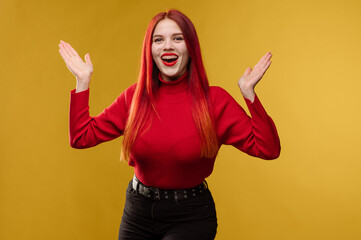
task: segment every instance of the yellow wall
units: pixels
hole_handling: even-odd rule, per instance
[[[361,2],[357,0],[316,0],[296,1],[276,0],[212,1],[208,0],[156,1],[70,1],[28,1],[0,0],[0,7],[0,206],[0,239],[8,240],[29,239],[88,239],[116,239],[124,201],[125,189],[134,169],[119,161],[120,139],[86,150],[72,150],[68,143],[68,117],[69,91],[75,87],[75,79],[65,66],[58,52],[58,43],[61,39],[70,42],[82,56],[89,51],[95,68],[91,85],[91,113],[95,115],[112,102],[120,92],[136,80],[141,43],[147,24],[153,15],[168,8],[176,8],[187,14],[195,24],[200,38],[204,59],[211,84],[222,86],[245,106],[236,83],[247,67],[252,66],[269,50],[273,53],[273,62],[265,77],[257,87],[258,94],[265,107],[276,123],[282,142],[282,156],[276,161],[264,161],[247,156],[231,147],[222,147],[209,183],[215,199],[219,218],[218,239],[276,240],[335,239],[361,240],[361,157],[360,137],[361,129],[360,96],[361,82],[360,74],[361,58]]]

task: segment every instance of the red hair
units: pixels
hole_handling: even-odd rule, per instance
[[[193,118],[201,140],[201,157],[212,158],[216,156],[219,148],[219,144],[214,127],[214,121],[209,94],[209,85],[202,59],[198,37],[194,26],[189,18],[182,13],[176,10],[171,10],[157,14],[150,22],[143,41],[140,70],[137,84],[131,105],[127,122],[125,129],[122,150],[122,159],[128,160],[131,150],[136,140],[137,136],[150,128],[149,120],[153,113],[156,113],[154,102],[157,91],[160,84],[158,77],[159,70],[153,61],[151,49],[153,32],[158,22],[166,18],[170,19],[176,22],[182,31],[190,58],[188,65],[188,80],[189,90],[193,97]]]

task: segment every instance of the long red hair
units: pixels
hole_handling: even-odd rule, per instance
[[[214,119],[209,94],[209,85],[202,59],[198,37],[194,26],[188,17],[176,10],[170,10],[158,14],[151,20],[146,31],[143,43],[140,70],[137,84],[131,105],[128,118],[125,129],[122,150],[122,159],[128,160],[133,146],[137,137],[151,126],[148,119],[151,119],[152,113],[156,113],[154,102],[160,82],[158,75],[159,70],[153,61],[151,49],[153,32],[158,22],[166,18],[170,19],[176,22],[182,31],[186,44],[190,59],[188,65],[188,80],[189,90],[193,98],[193,118],[201,140],[201,157],[212,158],[216,156],[219,148],[219,143],[216,134],[214,124]]]

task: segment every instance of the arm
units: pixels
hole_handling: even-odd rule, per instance
[[[112,104],[96,117],[91,117],[89,114],[89,88],[90,80],[93,70],[93,66],[89,54],[85,54],[85,62],[81,59],[79,55],[69,43],[62,41],[59,44],[59,52],[69,70],[73,73],[77,81],[76,89],[71,92],[70,113],[69,123],[70,131],[70,145],[75,148],[85,148],[94,146],[102,142],[110,140],[122,135],[125,127],[125,123],[128,116],[128,110],[132,95],[131,92],[134,87],[129,88],[118,97]]]
[[[251,119],[230,95],[222,89],[219,94],[224,96],[217,101],[216,113],[218,132],[222,143],[226,144],[230,144],[250,155],[266,159],[274,159],[278,157],[280,153],[280,143],[277,131],[273,120],[269,117],[258,98],[254,90],[255,86],[261,79],[269,67],[271,63],[270,59],[273,55],[269,52],[252,68],[248,67],[243,76],[238,80],[238,85],[245,100],[251,114]]]
[[[59,46],[59,52],[69,70],[71,71],[76,78],[77,82],[76,89],[75,93],[87,90],[89,87],[91,77],[93,70],[93,66],[88,52],[85,56],[85,62],[81,59],[79,55],[72,46],[64,41],[60,41]]]
[[[248,99],[244,98],[246,102],[251,115],[251,119],[250,120],[252,127],[251,141],[243,147],[257,150],[252,150],[251,156],[253,152],[257,154],[255,155],[265,159],[275,159],[279,157],[281,148],[280,146],[280,142],[276,127],[271,117],[267,113],[256,94],[253,103]]]
[[[128,116],[128,111],[134,91],[136,85],[133,85],[126,90],[108,107],[96,117],[91,117],[89,114],[89,107],[88,103],[89,95],[89,89],[78,93],[74,89],[71,93],[69,125],[70,137],[70,145],[74,148],[86,148],[94,146],[102,142],[111,140],[123,134]]]
[[[253,69],[250,67],[247,68],[243,76],[239,79],[238,84],[239,87],[244,98],[248,99],[252,102],[253,102],[256,94],[255,93],[254,89],[257,84],[261,79],[269,67],[271,63],[270,59],[273,55],[269,52],[260,59],[260,60],[254,67]]]
[[[248,99],[244,98],[251,113],[251,117],[249,117],[242,107],[237,103],[233,97],[220,87],[212,87],[213,103],[213,107],[215,115],[215,119],[217,135],[222,144],[231,145],[244,152],[250,155],[264,159],[274,159],[278,157],[280,153],[280,143],[277,131],[272,119],[268,115],[262,105],[257,96],[255,94],[253,103]]]

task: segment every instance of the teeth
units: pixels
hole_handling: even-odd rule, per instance
[[[165,60],[174,60],[178,58],[177,56],[163,56],[162,59]]]

